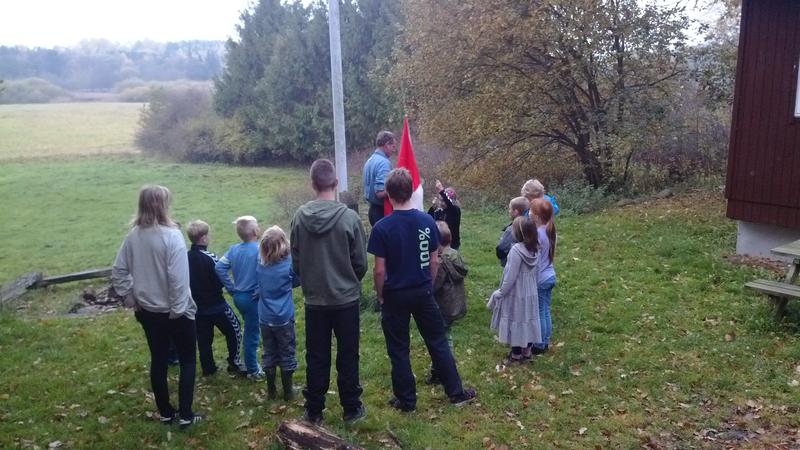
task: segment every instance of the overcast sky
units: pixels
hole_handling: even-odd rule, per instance
[[[85,39],[101,38],[124,44],[147,39],[160,42],[187,40],[223,40],[235,35],[235,27],[239,22],[239,15],[253,0],[24,0],[11,0],[4,3],[0,12],[0,45],[19,45],[34,47],[72,46]],[[705,14],[692,10],[692,16],[698,18]],[[668,4],[676,0],[658,0]],[[695,4],[696,0],[688,0],[688,4]],[[307,5],[312,0],[303,0]]]
[[[0,45],[22,45],[32,47],[72,46],[85,39],[102,38],[121,43],[127,43],[148,39],[161,42],[199,39],[204,40],[224,40],[234,35],[240,12],[250,4],[249,0],[15,0],[3,3],[0,13]]]

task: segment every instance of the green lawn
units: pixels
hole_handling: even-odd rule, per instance
[[[125,153],[136,152],[133,144],[134,132],[143,105],[139,103],[56,103],[45,104],[0,105],[0,161],[4,160],[61,155]]]
[[[416,414],[401,414],[389,408],[390,374],[378,316],[369,310],[362,314],[361,372],[369,418],[350,429],[344,428],[336,395],[329,395],[326,423],[335,432],[367,448],[393,447],[398,439],[403,448],[627,448],[765,447],[798,444],[800,385],[799,307],[792,304],[785,324],[772,322],[766,300],[741,288],[748,279],[771,274],[729,264],[724,257],[734,249],[735,225],[723,216],[723,201],[718,194],[697,194],[584,216],[559,218],[558,283],[553,296],[554,344],[551,352],[520,368],[499,365],[506,350],[490,333],[485,298],[497,285],[500,273],[493,246],[506,219],[499,213],[471,210],[465,201],[462,250],[472,269],[468,277],[469,314],[454,327],[455,351],[465,383],[479,390],[479,402],[463,409],[450,408],[441,390],[421,383],[429,362],[418,334],[411,341],[420,397]],[[220,375],[198,379],[195,408],[208,414],[208,421],[186,432],[164,427],[150,419],[155,410],[147,376],[148,355],[143,334],[129,310],[90,318],[67,317],[64,312],[87,284],[74,283],[32,292],[0,313],[0,448],[45,446],[57,440],[70,448],[278,448],[273,434],[281,420],[302,415],[302,402],[267,402],[264,385]],[[0,174],[0,249],[0,282],[34,269],[57,273],[110,265],[134,209],[138,187],[147,182],[163,183],[173,190],[175,217],[183,223],[197,217],[208,219],[215,231],[213,249],[221,252],[236,239],[230,221],[239,214],[254,214],[265,223],[286,223],[279,192],[304,186],[305,170],[173,164],[128,155],[2,163]],[[300,367],[297,383],[304,381],[303,309],[299,288],[296,292]],[[225,356],[220,337],[214,345],[218,361]],[[371,296],[371,281],[363,289]]]

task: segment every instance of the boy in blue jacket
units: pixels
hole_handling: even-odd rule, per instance
[[[248,373],[248,378],[255,379],[263,379],[265,375],[257,360],[257,351],[259,343],[259,330],[258,297],[257,292],[258,284],[256,271],[259,257],[258,240],[260,232],[256,218],[252,216],[241,216],[234,221],[237,233],[243,242],[232,245],[215,266],[216,273],[228,292],[233,296],[234,303],[244,320],[243,352],[245,365]],[[232,281],[229,272],[233,274]]]

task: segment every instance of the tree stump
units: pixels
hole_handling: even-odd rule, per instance
[[[363,450],[362,448],[346,441],[331,432],[320,426],[311,424],[307,422],[299,420],[288,420],[282,422],[279,426],[277,432],[277,436],[280,441],[286,448],[294,450]]]

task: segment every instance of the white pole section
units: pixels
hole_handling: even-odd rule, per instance
[[[343,104],[343,88],[342,65],[340,35],[339,6],[339,0],[328,0],[329,18],[329,33],[331,60],[331,72],[333,111],[335,147],[335,162],[337,173],[339,193],[348,190],[344,109]]]

